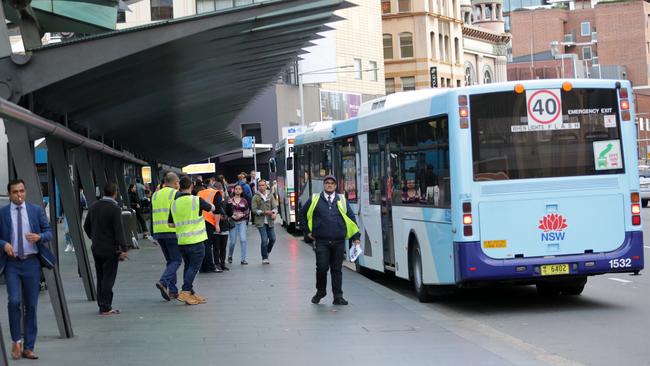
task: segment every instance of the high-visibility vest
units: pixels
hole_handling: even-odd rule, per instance
[[[175,199],[171,206],[171,212],[175,226],[178,245],[187,245],[200,243],[208,239],[203,216],[201,215],[200,198],[196,196],[189,195],[185,195]]]
[[[153,194],[152,201],[152,215],[153,227],[152,229],[154,234],[167,233],[174,233],[176,232],[175,228],[169,226],[168,221],[171,206],[174,200],[177,191],[175,189],[168,187],[164,187]]]
[[[345,198],[342,194],[338,194],[339,200],[337,201],[337,205],[338,209],[342,216],[346,226],[346,239],[349,239],[357,233],[359,232],[359,228],[355,222],[347,216],[347,206]],[[320,194],[313,194],[311,203],[307,212],[308,229],[311,233],[313,224],[313,214],[320,198]]]
[[[217,191],[211,188],[207,188],[202,190],[198,192],[198,196],[208,203],[213,204],[215,196],[217,193]],[[203,215],[204,219],[208,222],[214,227],[216,227],[216,218],[214,213],[210,212],[203,211]]]

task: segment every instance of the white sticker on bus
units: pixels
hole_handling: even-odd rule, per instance
[[[564,123],[557,125],[556,124],[550,125],[515,125],[511,126],[511,133],[524,132],[550,131],[555,130],[565,130],[580,129],[580,122],[575,122],[573,123]]]
[[[616,126],[616,116],[614,115],[605,115],[604,118],[604,126],[607,128],[615,128]]]
[[[622,166],[622,158],[620,140],[606,140],[604,141],[594,141],[593,144],[594,161],[596,170],[605,170],[620,169]]]
[[[526,90],[526,97],[528,120],[528,126],[545,126],[552,125],[561,126],[563,121],[562,114],[561,93],[560,89],[543,89],[539,90]]]

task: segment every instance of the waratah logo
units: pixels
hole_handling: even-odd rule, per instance
[[[551,214],[547,214],[539,221],[540,225],[539,224],[538,228],[544,231],[541,234],[541,241],[551,241],[564,240],[565,234],[564,229],[568,227],[566,220],[563,216],[555,213]]]

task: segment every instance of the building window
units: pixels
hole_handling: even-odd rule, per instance
[[[389,94],[395,93],[395,79],[393,78],[388,78],[386,79],[385,80],[385,88],[387,96]]]
[[[390,0],[382,0],[381,3],[382,10],[382,14],[387,14],[391,13],[391,5]]]
[[[455,60],[454,60],[456,64],[460,64],[461,62],[460,51],[460,47],[459,40],[457,37],[454,39],[455,51]]]
[[[151,21],[170,19],[174,18],[173,17],[173,0],[151,0]]]
[[[581,25],[581,36],[589,36],[591,35],[591,31],[590,22],[582,22]]]
[[[384,59],[393,59],[393,54],[392,35],[390,34],[383,34],[383,41]]]
[[[583,47],[582,50],[583,60],[588,60],[592,59],[592,51],[591,46],[585,46],[587,47]]]
[[[436,55],[435,40],[435,32],[430,32],[430,39],[431,55],[431,59],[437,59]]]
[[[398,0],[398,11],[401,12],[407,12],[411,11],[411,0]]]
[[[474,85],[476,80],[475,76],[475,72],[473,66],[470,62],[465,62],[465,86]]]
[[[492,15],[491,8],[490,6],[485,6],[485,20],[490,20],[492,19]]]
[[[461,81],[460,80],[456,80],[456,86],[459,87],[461,86]]]
[[[354,64],[353,62],[354,68],[354,78],[357,80],[361,80],[362,78],[362,60],[357,58],[354,58]]]
[[[254,136],[255,138],[255,143],[258,144],[262,143],[262,135],[261,124],[259,123],[251,123],[249,124],[241,124],[241,127],[242,137],[247,136]]]
[[[445,54],[444,61],[447,62],[451,62],[451,56],[452,58],[450,51],[450,43],[449,36],[446,36],[445,34],[444,39]]]
[[[369,62],[370,68],[370,81],[377,81],[378,79],[378,75],[377,62],[373,61],[371,61]]]
[[[119,10],[118,8],[117,15],[117,23],[125,23],[126,21],[126,19],[125,10]]]
[[[400,46],[400,57],[403,58],[408,58],[413,57],[413,42],[412,33],[406,32],[399,34]]]
[[[489,70],[485,70],[483,78],[483,84],[488,84],[492,83],[492,76],[490,71]]]
[[[401,80],[402,86],[402,90],[405,91],[409,91],[414,90],[416,89],[415,82],[415,77],[402,77]]]

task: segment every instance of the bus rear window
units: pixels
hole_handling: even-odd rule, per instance
[[[521,94],[506,92],[470,95],[470,108],[474,181],[480,181],[615,174],[624,173],[621,135],[618,114],[618,102],[616,89],[574,89],[569,92],[551,89],[527,91]]]

